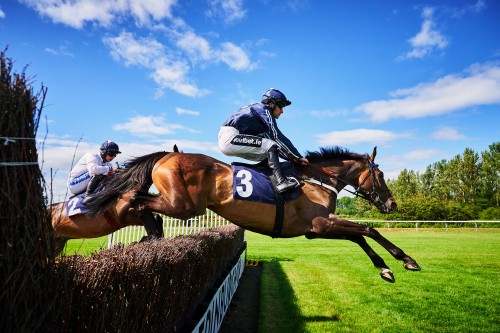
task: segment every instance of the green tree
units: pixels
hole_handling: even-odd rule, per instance
[[[482,159],[481,170],[481,180],[479,185],[480,197],[484,203],[484,206],[489,207],[493,206],[498,207],[500,206],[500,142],[495,142],[489,146],[489,150],[483,151],[481,155]]]
[[[349,216],[356,216],[357,212],[354,198],[353,198],[346,196],[337,200],[336,209],[336,214],[340,215]]]
[[[475,207],[480,181],[480,162],[479,155],[469,148],[466,148],[462,156],[459,156],[458,167],[458,181],[459,189],[455,201]]]
[[[418,191],[419,188],[418,175],[419,174],[412,170],[403,169],[396,180],[392,181],[388,181],[388,186],[396,200],[404,200],[415,196],[419,194]]]

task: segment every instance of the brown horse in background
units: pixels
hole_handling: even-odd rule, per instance
[[[345,220],[333,214],[335,210],[337,195],[345,186],[350,185],[356,190],[355,194],[368,200],[376,206],[381,213],[388,213],[396,208],[396,204],[384,180],[382,172],[374,162],[376,154],[376,146],[371,156],[353,153],[338,147],[323,148],[318,152],[308,152],[305,157],[310,161],[310,165],[296,165],[297,174],[305,183],[298,197],[285,203],[283,223],[278,236],[275,232],[276,205],[233,199],[233,172],[231,166],[213,158],[202,154],[176,153],[167,154],[153,163],[159,155],[152,154],[127,162],[128,168],[121,170],[111,182],[106,181],[105,189],[88,204],[91,215],[98,215],[126,196],[131,196],[130,205],[138,212],[156,212],[180,219],[185,219],[204,214],[207,208],[242,228],[262,234],[286,238],[304,235],[308,238],[346,239],[358,244],[381,271],[380,275],[385,281],[395,282],[393,274],[382,258],[369,246],[364,237],[370,237],[387,250],[395,259],[403,261],[404,267],[409,270],[420,270],[419,265],[410,257],[384,237],[374,228]],[[152,183],[160,193],[156,196],[150,195],[146,192]]]
[[[132,198],[132,194],[124,194],[104,211],[93,217],[83,214],[79,214],[72,216],[67,216],[67,205],[71,206],[71,199],[66,202],[57,203],[49,206],[52,225],[55,235],[55,240],[54,255],[56,256],[60,254],[69,239],[90,238],[102,237],[122,228],[133,225],[140,225],[144,226],[149,238],[154,237],[163,237],[163,222],[159,216],[155,216],[149,211],[138,211],[132,206],[130,202]],[[154,164],[161,158],[168,154],[167,152],[153,154],[148,156],[148,162]],[[114,177],[109,177],[112,182]],[[139,157],[136,161],[142,161]]]

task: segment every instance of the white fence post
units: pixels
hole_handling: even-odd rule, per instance
[[[205,214],[201,216],[192,218],[185,221],[162,215],[163,221],[164,236],[167,238],[172,238],[181,235],[185,235],[194,234],[206,229],[230,224],[230,222],[208,209]],[[128,226],[130,227],[123,228],[113,233],[108,236],[108,249],[119,243],[126,245],[131,243],[140,241],[141,238],[146,235],[145,229],[141,226]]]

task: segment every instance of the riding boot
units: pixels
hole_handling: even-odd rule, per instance
[[[268,164],[271,169],[272,170],[277,182],[276,186],[277,192],[282,193],[296,188],[301,185],[299,181],[294,177],[286,177],[284,176],[279,164],[279,156],[278,152],[277,147],[272,147],[268,152]]]
[[[106,176],[104,175],[94,175],[90,180],[87,189],[85,193],[85,197],[83,200],[83,204],[86,204],[91,199],[92,195],[95,191],[100,183]]]

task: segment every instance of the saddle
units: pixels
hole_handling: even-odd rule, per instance
[[[233,171],[233,195],[235,199],[275,204],[280,200],[286,202],[297,198],[300,192],[299,188],[281,194],[276,191],[276,180],[271,169],[268,165],[266,160],[254,164],[239,162],[232,162],[231,164]],[[296,176],[296,171],[294,165],[289,161],[280,162],[280,168],[285,176]]]

